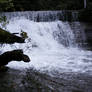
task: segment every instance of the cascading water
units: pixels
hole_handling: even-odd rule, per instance
[[[20,17],[24,17],[24,18],[32,20],[32,21],[41,22],[56,21],[56,20],[69,21],[78,21],[78,12],[76,11],[72,11],[72,12],[67,10],[65,11],[30,11],[20,12],[22,13],[18,12],[8,12],[4,13],[6,12],[2,13],[4,12],[0,13],[0,16],[7,16],[7,19],[11,20],[9,19],[14,19],[14,17],[16,17],[20,19]]]
[[[78,43],[76,43],[76,38],[78,39],[76,36],[75,38],[74,30],[73,30],[68,22],[63,22],[58,20],[58,19],[51,22],[50,21],[46,22],[37,22],[33,21],[29,18],[27,18],[23,17],[20,13],[21,16],[13,18],[9,20],[9,23],[6,28],[8,28],[6,29],[12,33],[17,32],[19,32],[20,34],[21,30],[27,32],[29,38],[27,40],[26,38],[26,43],[20,44],[16,43],[12,45],[6,45],[1,48],[1,52],[8,51],[6,50],[19,49],[23,49],[26,54],[31,58],[31,62],[26,64],[27,63],[14,61],[8,64],[9,67],[14,68],[22,69],[25,68],[35,68],[36,70],[40,70],[41,72],[46,71],[47,71],[51,72],[55,70],[59,72],[92,72],[92,59],[91,55],[92,55],[91,51],[85,51],[77,47],[78,45]],[[32,16],[35,17],[35,16],[36,15]],[[11,12],[10,15],[11,17]],[[53,14],[53,16],[52,19],[54,16]],[[44,17],[43,19],[45,20]],[[9,17],[9,14],[8,15]],[[39,16],[40,18],[40,15]]]

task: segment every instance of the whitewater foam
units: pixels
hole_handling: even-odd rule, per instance
[[[27,42],[22,44],[16,43],[12,45],[5,45],[1,48],[1,52],[7,51],[8,50],[19,49],[23,49],[24,53],[28,55],[31,59],[31,62],[27,63],[24,63],[22,60],[21,62],[13,61],[8,64],[9,67],[17,69],[34,68],[37,70],[44,71],[50,71],[56,70],[59,72],[85,72],[89,71],[92,72],[92,53],[91,51],[87,51],[81,50],[81,49],[77,47],[75,40],[74,34],[68,22],[57,21],[51,22],[34,22],[24,18],[22,18],[18,19],[10,20],[10,21],[6,28],[8,28],[6,29],[12,33],[17,32],[19,32],[20,34],[21,30],[27,32],[29,38],[25,40]]]

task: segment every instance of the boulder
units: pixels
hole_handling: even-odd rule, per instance
[[[30,60],[28,56],[22,53],[24,52],[20,49],[16,49],[18,50],[8,51],[0,55],[0,67],[3,66],[7,65],[9,62],[14,61],[20,61],[29,62]]]
[[[19,43],[24,43],[25,41],[26,40],[21,37],[19,37],[4,30],[0,28],[0,43],[7,43],[12,44],[16,42]]]
[[[88,46],[90,46],[92,49],[92,28],[87,28],[86,30],[85,28],[85,33],[86,39]]]

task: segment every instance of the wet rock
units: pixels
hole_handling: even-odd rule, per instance
[[[76,90],[71,91],[74,92],[82,92],[84,91]]]
[[[16,42],[19,43],[24,43],[26,41],[22,38],[17,36],[6,31],[0,28],[0,43],[7,43],[12,44]]]
[[[86,30],[85,28],[85,33],[88,46],[92,47],[92,28],[87,28]]]
[[[28,56],[22,53],[24,52],[20,49],[17,50],[9,51],[8,51],[0,55],[0,67],[6,65],[10,62],[14,60],[15,61],[22,61],[23,60],[25,62],[29,62],[30,60]]]
[[[92,9],[85,9],[79,12],[79,21],[85,22],[89,22],[92,23]]]

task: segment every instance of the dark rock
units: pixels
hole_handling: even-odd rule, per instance
[[[79,21],[85,22],[89,22],[92,23],[92,10],[90,9],[83,9],[85,10],[81,10],[79,13]]]
[[[6,31],[0,28],[0,43],[7,43],[12,44],[16,42],[19,43],[24,43],[26,41],[22,38],[17,36]]]
[[[91,46],[92,46],[92,28],[88,28],[86,29],[85,30],[86,40],[88,45]]]
[[[25,62],[29,62],[30,60],[28,56],[22,53],[24,52],[20,49],[17,50],[9,51],[8,51],[0,55],[0,67],[8,64],[9,62],[14,60],[15,61],[19,61],[23,60]]]
[[[71,91],[74,92],[82,92],[84,91],[76,90]]]
[[[18,33],[12,33],[12,34],[16,35],[14,34],[20,34]]]

